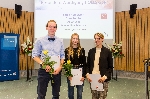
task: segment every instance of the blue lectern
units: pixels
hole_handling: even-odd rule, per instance
[[[20,36],[19,34],[9,33],[0,33],[0,81],[18,80],[19,78],[19,36]]]

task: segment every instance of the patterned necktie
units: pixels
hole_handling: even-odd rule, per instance
[[[49,42],[50,40],[54,41],[56,39],[54,38],[48,38]]]

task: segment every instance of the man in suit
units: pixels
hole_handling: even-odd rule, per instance
[[[89,76],[89,74],[100,74],[101,76],[98,81],[98,82],[103,84],[104,91],[100,91],[94,90],[90,91],[92,92],[92,99],[106,99],[108,90],[108,83],[111,79],[111,74],[113,67],[113,62],[112,55],[111,51],[102,45],[104,39],[104,35],[101,33],[96,33],[94,36],[96,47],[93,48],[89,50],[88,54],[87,63],[87,72],[86,76],[89,82],[93,82],[92,81]]]

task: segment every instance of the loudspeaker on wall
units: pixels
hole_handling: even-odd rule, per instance
[[[137,13],[136,12],[137,4],[133,4],[129,6],[131,7],[130,8],[129,15],[130,13],[130,18],[133,18],[135,16],[133,15]]]
[[[17,14],[17,18],[21,18],[20,17],[22,14],[22,6],[20,5],[15,4],[15,14]]]

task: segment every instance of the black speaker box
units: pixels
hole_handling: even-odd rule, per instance
[[[15,4],[15,14],[17,14],[17,18],[21,18],[20,17],[22,14],[22,6],[20,5]]]
[[[130,13],[130,18],[133,18],[135,16],[133,15],[137,13],[136,12],[137,4],[133,4],[129,6],[131,7],[130,8],[129,15]]]

